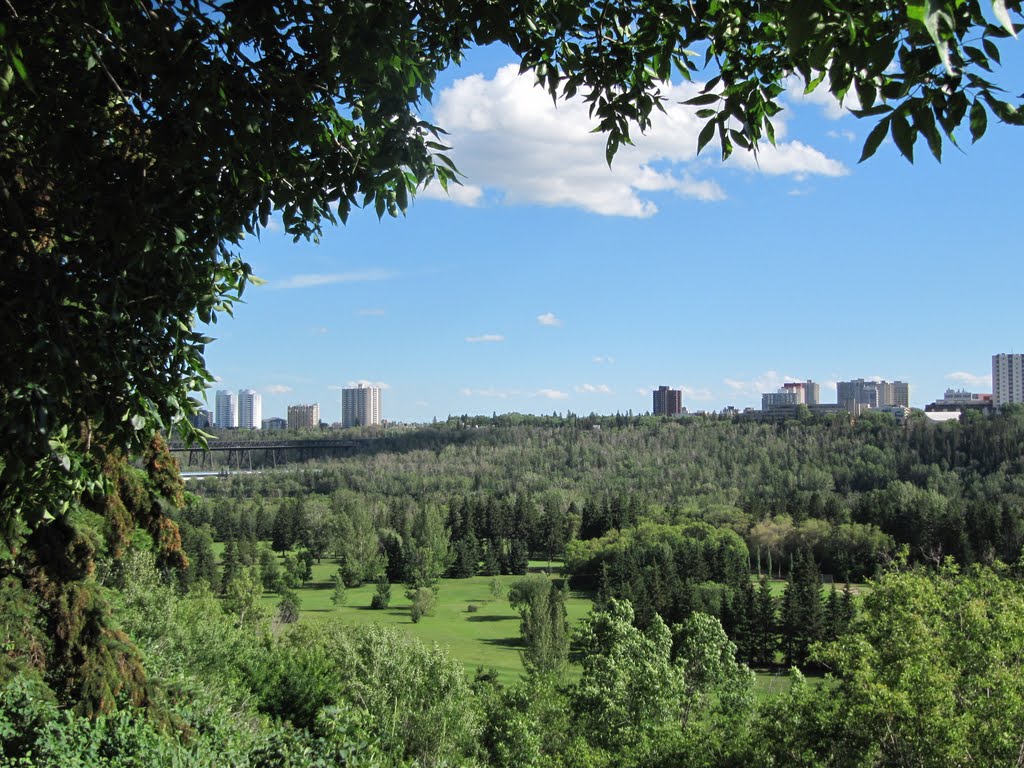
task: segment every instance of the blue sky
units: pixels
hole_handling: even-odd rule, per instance
[[[381,385],[384,419],[423,422],[453,414],[649,411],[652,388],[662,384],[682,388],[689,411],[751,406],[786,380],[811,378],[822,384],[822,401],[835,401],[835,380],[878,377],[910,381],[912,405],[921,407],[951,386],[988,392],[992,353],[1024,350],[1021,304],[1024,269],[1019,231],[1023,131],[991,123],[986,138],[972,147],[965,126],[959,151],[948,145],[940,166],[919,140],[916,165],[905,163],[889,141],[864,166],[856,163],[872,122],[857,120],[823,98],[788,95],[777,128],[781,147],[721,163],[713,147],[694,157],[699,121],[677,104],[608,169],[603,160],[603,137],[590,134],[583,105],[552,107],[550,100],[516,75],[505,52],[491,49],[474,53],[461,68],[444,74],[429,116],[451,132],[452,157],[466,176],[464,188],[447,197],[435,186],[418,197],[405,218],[377,220],[372,211],[356,212],[346,226],[327,230],[320,244],[294,243],[275,226],[244,245],[242,252],[266,284],[246,291],[246,303],[213,327],[206,361],[223,388],[261,391],[264,417],[284,414],[289,403],[319,402],[326,422],[340,419],[340,387],[360,381]],[[1024,89],[1024,59],[1019,44],[1009,43],[999,81]],[[679,85],[671,91],[678,102],[691,94]]]

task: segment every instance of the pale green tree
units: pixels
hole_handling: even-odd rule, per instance
[[[528,672],[535,674],[560,676],[568,661],[570,635],[565,604],[565,592],[554,581],[543,575],[535,574],[519,580],[510,589],[508,595],[511,606],[519,610],[521,619],[520,630],[526,648],[522,653],[523,663]]]

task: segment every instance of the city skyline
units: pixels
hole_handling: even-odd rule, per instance
[[[764,149],[757,162],[742,152],[723,166],[710,150],[694,158],[696,122],[676,104],[607,168],[601,137],[592,134],[578,105],[551,108],[549,99],[514,77],[500,51],[473,51],[463,68],[443,74],[430,116],[451,132],[452,157],[466,176],[448,200],[434,187],[418,195],[405,218],[378,220],[372,211],[355,211],[346,226],[325,229],[320,244],[292,243],[276,222],[240,250],[266,284],[247,288],[243,305],[204,332],[216,338],[206,356],[219,387],[252,387],[263,393],[265,414],[283,416],[289,402],[321,402],[324,421],[340,420],[340,389],[363,382],[383,390],[389,420],[424,422],[454,414],[648,411],[657,385],[680,389],[688,410],[758,407],[762,395],[790,381],[819,381],[822,402],[836,402],[835,382],[860,378],[912,382],[911,405],[921,408],[951,387],[989,391],[992,354],[1014,350],[1021,327],[1016,286],[1024,282],[1024,269],[1013,234],[1017,194],[1012,182],[1024,167],[1013,129],[992,123],[983,142],[947,153],[941,165],[922,155],[912,167],[887,140],[870,162],[856,163],[872,123],[841,114],[837,106],[791,93],[777,127],[779,149]],[[1004,60],[1004,71],[1024,73],[1020,53]]]

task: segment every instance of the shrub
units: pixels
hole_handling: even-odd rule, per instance
[[[411,617],[413,622],[416,623],[425,615],[430,614],[433,610],[436,599],[433,589],[425,587],[420,587],[409,594],[411,601]]]

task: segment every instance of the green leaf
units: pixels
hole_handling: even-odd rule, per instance
[[[708,144],[714,135],[716,121],[710,119],[701,131],[698,138],[698,146],[697,151],[698,155],[703,148]]]
[[[900,112],[894,112],[891,119],[891,135],[894,142],[901,153],[909,162],[913,163],[913,148],[916,137],[915,133],[904,115]]]
[[[1007,32],[1016,38],[1016,33],[1005,4],[1004,0],[992,0],[993,12],[999,22]]]
[[[996,62],[997,64],[1001,64],[1001,59],[999,49],[992,40],[986,37],[982,40],[983,47],[989,58]]]
[[[985,134],[987,127],[987,113],[984,106],[980,100],[975,100],[970,110],[970,129],[972,137],[972,143],[976,142]]]
[[[955,28],[952,15],[944,2],[937,0],[915,0],[907,3],[907,14],[908,18],[919,23],[924,27],[934,44],[945,69],[949,75],[955,74],[950,59],[950,55],[948,41],[949,31]],[[945,22],[946,30],[941,27]]]
[[[721,96],[718,94],[711,93],[707,94],[702,94],[682,102],[684,105],[697,106],[705,106],[717,103],[721,100]]]
[[[858,162],[861,163],[873,156],[884,139],[888,132],[891,117],[886,117],[877,124],[873,130],[869,133],[862,150],[862,154]]]

